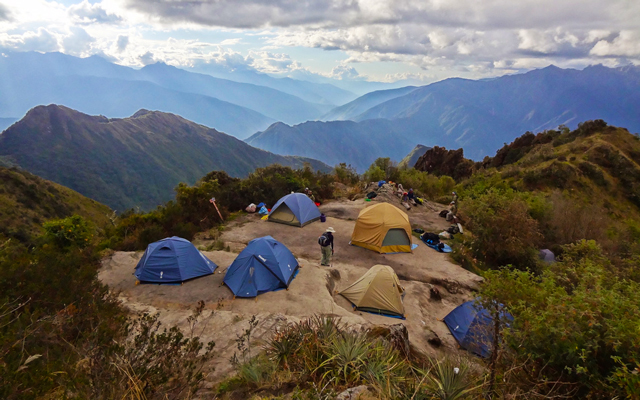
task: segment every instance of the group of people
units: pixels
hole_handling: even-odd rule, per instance
[[[307,187],[306,189],[305,187],[304,193],[315,203],[316,201],[312,191]]]

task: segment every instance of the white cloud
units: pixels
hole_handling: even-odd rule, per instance
[[[619,56],[636,58],[640,58],[640,32],[636,31],[622,31],[619,35],[611,40],[604,39],[597,42],[590,52],[593,55],[603,57],[612,56],[617,57]]]
[[[149,51],[147,51],[147,52],[139,56],[138,57],[139,61],[144,65],[149,65],[154,63],[158,61],[154,58],[154,54]]]
[[[29,31],[22,34],[12,35],[4,33],[0,33],[0,47],[20,51],[32,51],[47,52],[58,51],[60,47],[57,35],[56,35],[44,28],[40,28],[36,31]]]
[[[95,42],[95,38],[88,34],[83,28],[77,27],[70,27],[70,35],[63,38],[62,43],[65,52],[72,55],[79,56],[83,56],[87,54],[91,48],[91,44]]]
[[[360,78],[360,75],[354,67],[346,65],[339,65],[334,67],[331,72],[330,77],[341,80],[352,80]]]
[[[76,22],[82,24],[100,23],[111,24],[116,24],[122,22],[122,18],[115,14],[109,13],[104,9],[100,3],[91,4],[88,0],[83,0],[81,3],[70,6],[68,10],[69,15],[73,17]]]

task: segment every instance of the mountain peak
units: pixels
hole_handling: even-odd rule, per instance
[[[139,110],[130,117],[132,118],[137,118],[153,113],[152,111],[145,109],[141,109]]]

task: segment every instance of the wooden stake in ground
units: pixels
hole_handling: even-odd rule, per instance
[[[209,201],[213,204],[216,209],[217,212],[221,220],[223,220],[223,218],[219,210],[215,201],[215,197],[212,197]]]

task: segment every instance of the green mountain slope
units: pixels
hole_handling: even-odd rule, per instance
[[[256,168],[276,163],[300,168],[306,160],[316,169],[327,169],[330,167],[314,160],[280,156],[254,148],[235,138],[172,114],[142,110],[127,119],[111,119],[101,116],[90,116],[62,106],[50,105],[35,107],[20,121],[5,131],[0,137],[0,157],[38,175],[64,185],[120,211],[136,206],[146,209],[150,209],[173,198],[173,189],[180,181],[191,184],[211,170],[223,170],[235,177],[245,176]]]
[[[109,216],[112,212],[108,207],[84,196],[72,190],[34,175],[28,172],[14,168],[9,169],[0,167],[0,235],[24,241],[39,233],[43,222],[50,219],[64,218],[76,214],[80,215],[100,226],[104,226],[109,223]]]
[[[489,170],[495,167],[503,177],[528,190],[544,190],[561,189],[571,191],[583,201],[600,204],[620,215],[627,212],[637,214],[640,209],[640,137],[632,134],[626,129],[609,126],[603,120],[584,122],[578,129],[570,132],[546,131],[535,135],[529,132],[498,151],[495,157],[485,159],[482,163],[483,168]]]

